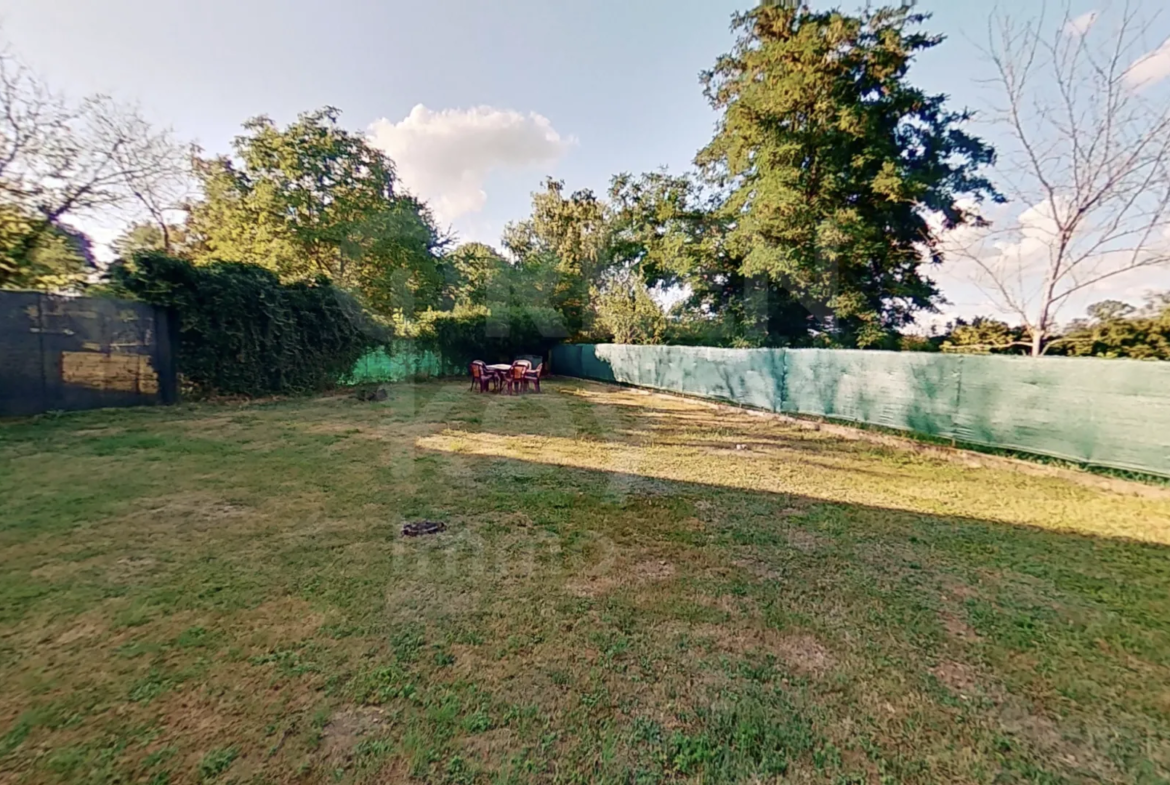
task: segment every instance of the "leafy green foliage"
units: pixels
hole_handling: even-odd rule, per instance
[[[121,259],[128,259],[137,254],[156,252],[164,252],[164,242],[162,230],[155,224],[148,222],[137,222],[126,228],[112,244],[113,249]]]
[[[948,330],[941,340],[941,348],[943,352],[984,354],[1027,354],[1027,331],[1020,327],[1013,327],[1002,321],[987,317],[975,317],[970,320],[959,318],[948,325]]]
[[[682,287],[689,296],[675,307],[675,319],[667,326],[666,343],[741,347],[807,345],[812,341],[808,311],[775,282],[764,276],[746,276],[742,270],[743,259],[727,240],[735,219],[722,211],[721,196],[705,192],[697,179],[652,172],[636,178],[624,174],[614,178],[610,192],[614,205],[619,259],[638,267],[647,283]]]
[[[458,247],[443,260],[447,280],[442,299],[443,310],[428,310],[405,325],[403,333],[416,343],[414,349],[434,352],[455,365],[461,365],[475,359],[490,361],[509,361],[521,354],[543,355],[569,334],[563,311],[550,305],[561,291],[566,277],[560,268],[560,260],[550,251],[529,247],[519,259],[512,262],[490,246],[480,243],[468,243]]]
[[[223,157],[197,162],[205,199],[192,209],[190,228],[197,242],[193,255],[197,262],[229,261],[256,264],[277,273],[283,281],[309,281],[324,275],[336,284],[359,293],[366,305],[383,314],[413,314],[437,304],[443,282],[438,258],[447,240],[441,236],[426,205],[412,197],[398,192],[393,162],[359,135],[340,127],[336,109],[327,108],[304,114],[282,131],[267,117],[257,117],[243,124],[247,133],[234,141],[235,158]]]
[[[59,289],[82,283],[93,264],[89,238],[84,234],[64,224],[40,218],[14,205],[0,206],[0,289]]]
[[[1170,360],[1170,293],[1165,293],[1150,298],[1142,309],[1115,301],[1100,302],[1089,308],[1089,319],[1074,322],[1059,341],[1052,348],[1053,352],[1076,356]]]
[[[543,356],[555,345],[565,340],[566,332],[562,315],[556,309],[531,306],[494,307],[481,307],[424,313],[412,328],[417,348],[436,352],[449,361],[462,365],[478,359],[488,362],[509,362],[519,355]]]
[[[136,222],[125,229],[111,245],[119,258],[126,260],[132,259],[135,255],[145,253],[166,253],[182,257],[190,255],[190,241],[186,227],[182,225],[166,225],[166,234],[160,225],[153,222]]]
[[[693,178],[676,176],[663,172],[635,176],[621,173],[612,179],[609,195],[613,205],[616,239],[622,257],[639,265],[647,281],[686,285],[699,288],[695,293],[695,305],[713,306],[704,296],[703,287],[713,275],[730,272],[738,266],[735,262],[727,263],[723,240],[725,227],[711,202],[702,200],[701,187]]]
[[[529,218],[506,228],[503,240],[504,246],[519,261],[518,270],[532,274],[532,292],[540,295],[541,305],[551,307],[562,313],[569,336],[584,337],[592,327],[591,288],[600,276],[614,261],[613,229],[608,205],[588,190],[577,191],[565,196],[563,182],[548,178],[544,190],[533,195],[533,212]]]
[[[501,286],[510,271],[509,262],[495,249],[485,244],[473,242],[461,245],[446,257],[445,262],[449,280],[444,292],[444,304],[453,307],[482,306],[499,299]]]
[[[787,295],[814,317],[814,329],[831,334],[840,344],[869,346],[882,343],[889,332],[910,322],[915,311],[931,307],[937,292],[921,269],[924,256],[939,262],[942,253],[927,215],[938,214],[948,229],[974,219],[958,203],[958,197],[999,198],[977,169],[994,161],[993,149],[962,129],[970,113],[949,111],[943,95],[929,95],[907,83],[907,73],[914,56],[939,44],[942,38],[911,30],[927,18],[904,7],[867,9],[856,16],[764,5],[734,18],[740,37],[735,48],[703,76],[707,98],[724,114],[715,138],[695,159],[711,182],[728,194],[719,211],[727,222],[726,242],[744,277],[762,276],[780,287],[780,292],[762,291],[761,296]]]
[[[902,351],[932,353],[937,353],[941,351],[941,340],[923,335],[905,334],[899,337],[897,346],[897,350]]]
[[[202,394],[261,395],[303,392],[328,388],[352,368],[357,359],[383,337],[352,299],[323,279],[283,285],[274,273],[255,265],[225,262],[201,266],[159,254],[136,256],[133,265],[116,264],[111,272],[113,293],[173,309],[178,316],[179,334],[178,368],[187,385]]]
[[[492,309],[518,307],[549,308],[563,279],[558,257],[550,251],[530,251],[514,261],[507,259],[492,247],[479,243],[468,243],[459,247],[444,259],[444,268],[449,280],[444,292],[443,303],[447,310],[454,309],[487,307]]]
[[[228,770],[239,755],[239,751],[236,747],[212,749],[200,761],[199,770],[203,781],[213,780]]]
[[[607,280],[595,299],[599,327],[608,333],[616,343],[631,344],[647,344],[660,343],[664,336],[666,325],[665,315],[651,297],[647,288],[634,271],[626,271]]]
[[[1150,296],[1141,308],[1114,299],[1090,305],[1087,317],[1071,322],[1062,334],[1056,333],[1048,336],[1044,344],[1044,354],[1065,356],[1170,360],[1170,292]],[[976,317],[969,321],[960,318],[948,325],[948,331],[936,340],[943,352],[1009,354],[1028,354],[1031,345],[1029,329],[1022,326],[1012,326],[1002,321],[986,317]]]

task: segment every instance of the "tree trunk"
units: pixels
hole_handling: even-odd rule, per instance
[[[1042,355],[1044,334],[1042,330],[1033,330],[1031,338],[1031,357],[1039,357]]]

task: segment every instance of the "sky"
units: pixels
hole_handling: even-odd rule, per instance
[[[339,107],[345,125],[365,132],[395,159],[405,186],[431,203],[440,219],[463,239],[496,243],[506,223],[526,216],[531,194],[548,174],[565,181],[570,189],[589,188],[603,194],[612,174],[668,168],[681,173],[712,135],[717,117],[703,98],[698,75],[731,47],[730,16],[751,0],[592,0],[583,3],[540,0],[380,0],[199,0],[0,0],[0,23],[10,47],[52,85],[75,97],[100,91],[139,104],[150,119],[211,152],[226,152],[243,119],[263,113],[284,124],[301,112],[327,105]],[[980,82],[988,67],[979,47],[987,41],[987,4],[954,0],[923,0],[918,7],[934,15],[928,27],[950,39],[924,56],[911,71],[912,81],[929,91],[948,93],[956,106],[984,107],[989,97]],[[1156,80],[1162,71],[1170,78],[1170,14],[1157,15],[1160,0],[1137,0],[1136,7],[1148,21],[1141,44],[1153,56],[1141,65]],[[989,312],[993,304],[956,269],[935,272],[949,301],[943,316]],[[1137,298],[1148,288],[1170,289],[1168,274],[1150,271],[1102,287],[1101,295]],[[1070,0],[1069,15],[1087,30],[1107,0]],[[1008,5],[1015,17],[1040,14],[1042,0],[1015,0]],[[813,1],[814,8],[854,8],[861,3]],[[995,143],[995,129],[975,127]],[[93,227],[100,241],[112,229]]]

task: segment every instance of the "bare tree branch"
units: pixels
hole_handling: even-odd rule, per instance
[[[100,95],[73,102],[51,90],[5,48],[0,51],[0,204],[32,219],[31,228],[8,252],[16,256],[37,244],[38,236],[62,219],[112,210],[145,212],[163,228],[167,212],[177,208],[190,192],[189,157],[168,130],[154,129],[137,108]]]
[[[1000,174],[1022,212],[1014,224],[953,236],[948,243],[951,253],[972,263],[977,285],[1003,309],[1017,313],[1030,334],[1033,355],[1042,354],[1057,325],[1060,309],[1073,295],[1133,270],[1170,264],[1170,106],[1145,101],[1127,80],[1128,67],[1141,56],[1140,32],[1144,27],[1128,3],[1110,30],[1099,22],[1081,30],[1066,11],[1062,24],[1049,35],[1045,18],[1020,23],[997,13],[989,19],[987,56],[996,76],[990,82],[996,94],[994,118],[1011,141],[1001,152]]]

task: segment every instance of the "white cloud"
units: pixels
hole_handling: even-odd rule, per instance
[[[1047,263],[1059,230],[1057,216],[1050,201],[1044,200],[1024,210],[1017,219],[1016,236],[1012,239],[998,241],[994,243],[998,258],[1004,263],[1025,269],[1034,265]],[[1066,200],[1057,199],[1056,209],[1060,211],[1060,218],[1064,219],[1069,208]]]
[[[385,152],[396,162],[401,179],[412,192],[430,203],[440,221],[446,223],[464,215],[481,211],[486,203],[485,181],[491,170],[549,165],[557,161],[576,141],[573,137],[563,136],[554,129],[548,118],[533,112],[528,114],[485,106],[434,111],[419,103],[404,119],[396,123],[384,118],[371,123],[369,134],[374,145]]]
[[[949,303],[943,306],[939,322],[958,316],[990,315],[1014,323],[1020,323],[1019,307],[1035,319],[1058,233],[1058,216],[1066,222],[1073,206],[1065,199],[1058,198],[1055,207],[1045,199],[1017,213],[1009,207],[994,206],[983,216],[992,221],[991,229],[965,226],[941,235],[948,262],[929,271]],[[1107,299],[1118,299],[1139,305],[1150,291],[1170,291],[1170,266],[1148,266],[1121,272],[1073,292],[1059,305],[1058,322],[1083,315],[1089,304]],[[1133,251],[1111,242],[1095,253],[1083,256],[1101,236],[1093,232],[1074,238],[1071,251],[1077,259],[1076,269],[1057,282],[1057,295],[1072,290],[1076,283],[1108,272],[1122,270],[1133,262]],[[1170,226],[1141,247],[1146,255],[1160,254],[1170,250]],[[1007,288],[1013,302],[1008,303],[999,285]]]
[[[1091,28],[1098,18],[1098,12],[1093,10],[1079,16],[1069,21],[1064,28],[1064,33],[1069,36],[1074,37],[1084,36]]]
[[[1127,70],[1123,76],[1128,86],[1134,89],[1142,89],[1150,86],[1170,76],[1170,39],[1166,39],[1161,46],[1137,59]]]

